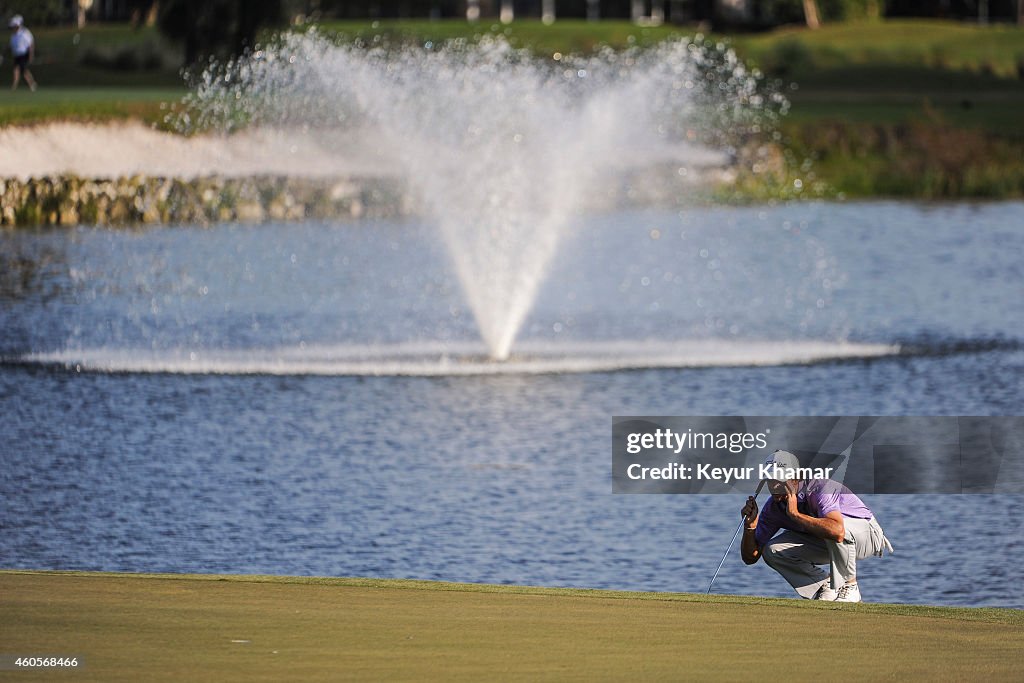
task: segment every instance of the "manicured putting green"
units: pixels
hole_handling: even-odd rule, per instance
[[[1024,612],[1018,610],[934,608],[893,605],[823,605],[804,601],[700,595],[532,588],[392,580],[277,577],[57,573],[0,571],[0,639],[3,654],[77,655],[87,664],[80,672],[0,673],[18,680],[134,681],[141,680],[317,680],[662,679],[734,679],[777,675],[793,680],[807,680],[839,670],[860,679],[946,679],[1021,680],[1024,676]]]

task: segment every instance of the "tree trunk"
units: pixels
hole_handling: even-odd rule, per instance
[[[191,66],[196,63],[199,57],[199,48],[198,41],[193,32],[191,32],[185,37],[184,48],[184,62],[186,66]]]
[[[815,30],[821,27],[816,0],[803,0],[803,5],[806,24],[809,29]]]
[[[542,23],[549,25],[554,23],[556,17],[555,0],[542,0]]]
[[[664,22],[665,15],[664,0],[652,0],[651,5],[651,24],[660,25]]]

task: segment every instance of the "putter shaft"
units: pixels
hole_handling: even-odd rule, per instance
[[[742,517],[732,537],[725,553],[716,571],[709,584],[706,594],[710,594],[712,587],[724,564],[729,554],[742,527],[744,519],[743,521]],[[755,502],[765,483],[763,479],[759,484],[753,496]]]

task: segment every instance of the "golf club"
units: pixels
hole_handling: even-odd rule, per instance
[[[744,521],[742,517],[736,531],[735,531],[724,555],[716,571],[709,584],[706,594],[710,594],[713,585],[723,566],[730,551],[734,544],[735,540],[741,529]],[[761,480],[753,496],[755,503],[758,496],[765,484],[765,480]]]

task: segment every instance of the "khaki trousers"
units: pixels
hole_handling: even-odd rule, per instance
[[[765,562],[784,577],[801,597],[811,599],[827,581],[834,591],[856,576],[856,562],[872,555],[881,556],[884,548],[893,549],[875,518],[868,520],[844,516],[845,536],[842,543],[822,539],[805,533],[788,530],[774,537],[761,551]],[[829,565],[829,572],[824,569],[820,565]]]

